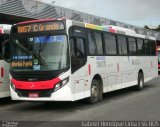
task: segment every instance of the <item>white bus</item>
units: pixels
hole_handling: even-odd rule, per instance
[[[99,26],[91,24],[69,20],[56,20],[49,19],[45,20],[28,21],[20,23],[13,26],[10,40],[11,50],[11,67],[10,65],[11,83],[10,88],[12,100],[39,101],[74,101],[85,98],[91,103],[95,103],[102,100],[102,94],[108,92],[134,86],[138,90],[142,90],[144,83],[158,76],[158,71],[156,51],[156,38],[138,34],[133,30],[112,26]]]
[[[3,48],[2,47],[5,42],[9,39],[10,29],[11,29],[11,25],[4,24],[0,24],[0,98],[6,97],[10,96],[9,87],[10,82],[9,79],[9,64],[6,60],[6,58],[2,56],[2,52]],[[9,48],[8,51],[9,53]],[[7,55],[6,53],[5,55]]]

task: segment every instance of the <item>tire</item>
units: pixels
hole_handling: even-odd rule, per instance
[[[99,81],[98,81],[94,79],[93,80],[91,86],[91,90],[90,88],[91,94],[89,98],[87,98],[87,102],[90,104],[94,104],[102,100],[102,90],[100,86],[101,86]]]
[[[138,83],[135,88],[137,89],[135,90],[142,91],[144,87],[144,77],[142,73],[139,73],[138,76]]]

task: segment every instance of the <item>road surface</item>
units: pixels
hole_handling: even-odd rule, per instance
[[[92,105],[86,104],[84,100],[79,101],[75,102],[52,102],[48,103],[40,102],[17,102],[11,103],[13,102],[8,99],[1,99],[0,110],[0,121],[6,121],[4,120],[11,121],[80,121],[85,120],[85,121],[89,120],[94,121],[159,121],[160,119],[160,77],[156,78],[156,79],[149,82],[145,84],[143,91],[137,91],[129,89],[125,89],[105,94],[104,97],[103,101],[100,102],[94,105]]]

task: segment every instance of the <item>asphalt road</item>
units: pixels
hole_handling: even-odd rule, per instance
[[[85,120],[99,121],[103,120],[108,121],[119,121],[123,120],[136,121],[144,120],[151,121],[159,121],[160,119],[160,77],[145,84],[144,90],[142,91],[137,91],[129,89],[126,89],[113,92],[105,94],[104,97],[103,101],[93,105],[86,104],[83,100],[75,102],[52,102],[48,103],[38,102],[16,102],[12,103],[9,98],[1,99],[0,110],[0,121],[8,120],[9,121],[78,121]]]

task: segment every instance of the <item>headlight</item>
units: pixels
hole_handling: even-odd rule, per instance
[[[69,77],[66,78],[60,82],[55,85],[54,90],[55,91],[59,90],[61,88],[66,85],[69,81]]]

